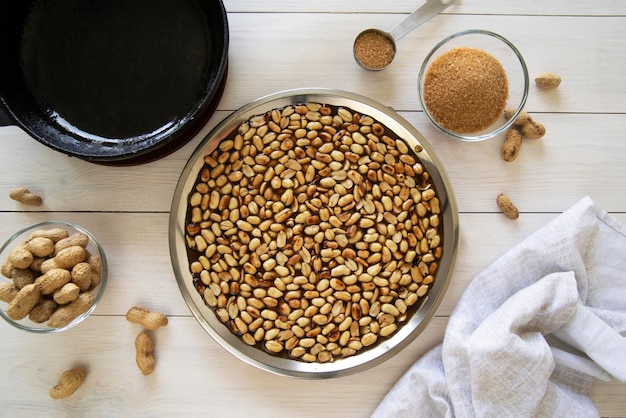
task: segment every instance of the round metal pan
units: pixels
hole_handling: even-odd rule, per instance
[[[132,1],[62,0],[52,1],[34,0],[3,2],[0,8],[0,53],[3,63],[0,67],[0,100],[7,114],[3,120],[17,125],[38,141],[56,150],[91,162],[114,165],[140,164],[159,158],[179,148],[197,133],[213,113],[222,93],[226,79],[229,37],[226,11],[221,0],[136,0]]]
[[[174,194],[169,221],[169,243],[171,260],[179,288],[190,310],[207,333],[224,348],[241,360],[266,371],[285,376],[315,379],[336,377],[351,374],[374,366],[389,358],[407,345],[421,333],[435,313],[443,299],[451,280],[455,262],[459,237],[457,207],[451,186],[444,168],[427,141],[412,125],[391,109],[363,96],[343,91],[324,89],[300,89],[276,93],[259,99],[234,112],[211,131],[199,145],[189,160],[181,175]],[[372,117],[385,125],[409,144],[413,154],[419,159],[430,174],[441,202],[443,235],[443,254],[434,283],[425,301],[395,335],[375,347],[354,356],[328,363],[306,363],[269,354],[261,349],[249,346],[220,322],[195,288],[189,266],[185,235],[186,218],[189,192],[193,190],[198,174],[204,163],[204,157],[212,153],[220,143],[224,139],[252,116],[262,114],[276,108],[311,102],[337,106],[343,106]]]

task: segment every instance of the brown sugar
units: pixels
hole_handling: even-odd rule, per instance
[[[423,90],[425,104],[433,119],[444,128],[455,133],[465,134],[479,132],[491,126],[503,113],[508,97],[508,82],[505,70],[499,61],[489,53],[480,49],[471,47],[458,47],[445,52],[434,60],[429,67],[425,76]]]
[[[393,43],[388,37],[381,33],[376,31],[365,31],[356,38],[354,46],[354,54],[356,59],[365,67],[373,69],[381,69],[389,65],[392,61],[395,55]]]

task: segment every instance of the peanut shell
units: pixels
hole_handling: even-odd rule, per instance
[[[522,111],[518,116],[513,123],[513,126],[517,126],[520,127],[532,121],[532,117],[525,111]],[[505,109],[504,116],[507,121],[508,120],[514,115],[515,111],[516,110],[510,109],[506,110]]]
[[[514,161],[517,157],[521,148],[522,142],[522,136],[520,131],[516,128],[511,128],[507,133],[506,138],[502,145],[501,149],[501,153],[502,157],[505,161],[510,162]]]
[[[22,246],[18,246],[10,252],[8,256],[8,260],[12,265],[13,267],[21,269],[27,269],[32,262],[34,257],[32,253]]]
[[[13,270],[13,266],[10,261],[7,259],[2,262],[0,272],[1,270],[2,275],[8,278],[11,278],[11,271]]]
[[[65,284],[65,285],[53,292],[53,299],[57,304],[61,305],[65,305],[77,298],[80,292],[80,288],[75,284],[70,282]]]
[[[35,279],[33,272],[28,269],[23,269],[13,268],[11,272],[11,278],[18,289],[20,289],[29,284],[34,283]]]
[[[0,301],[8,303],[12,301],[19,291],[19,290],[15,284],[10,282],[0,282]]]
[[[27,242],[25,248],[29,251],[36,257],[46,257],[52,254],[54,250],[55,245],[53,241],[49,238],[43,237],[35,237]]]
[[[41,294],[38,286],[33,283],[23,287],[11,301],[8,306],[6,312],[9,317],[14,320],[20,320],[27,316],[28,314],[38,302]]]
[[[91,286],[91,282],[92,268],[90,264],[86,262],[82,262],[77,264],[72,268],[71,272],[72,282],[76,284],[82,292],[88,290]]]
[[[74,246],[79,246],[84,248],[88,245],[89,241],[89,237],[85,234],[80,232],[77,232],[72,235],[57,242],[54,247],[54,253],[57,254],[62,250]]]
[[[141,325],[145,328],[149,330],[155,330],[159,328],[168,324],[168,320],[166,315],[160,312],[152,312],[146,308],[141,306],[137,306],[130,308],[126,315],[126,318],[129,322]]]
[[[557,74],[549,72],[539,74],[535,79],[535,82],[538,87],[544,89],[549,90],[558,88],[561,82],[561,77]]]
[[[546,131],[544,125],[536,121],[532,121],[522,126],[522,133],[526,138],[531,139],[540,139],[545,135]]]
[[[57,307],[57,303],[53,300],[49,299],[41,299],[33,308],[29,313],[29,318],[32,322],[37,323],[42,323],[46,322]]]
[[[155,361],[153,356],[153,352],[154,346],[153,342],[149,335],[143,332],[137,336],[135,341],[136,355],[136,362],[138,367],[141,371],[143,375],[149,375],[154,371],[155,367]]]
[[[36,206],[40,206],[43,202],[42,198],[38,195],[23,187],[13,188],[9,193],[9,197],[14,200],[26,205]]]
[[[519,218],[519,212],[515,205],[512,202],[508,195],[504,194],[499,194],[497,197],[497,204],[500,209],[506,217],[513,220]]]
[[[48,326],[52,328],[59,328],[67,325],[82,314],[88,311],[95,302],[95,297],[90,293],[81,293],[78,298],[66,305],[59,307],[51,316],[47,323]]]
[[[61,268],[56,262],[55,258],[47,258],[42,261],[39,266],[39,271],[43,274],[44,274],[51,270]]]
[[[55,243],[62,239],[69,237],[69,232],[63,228],[59,227],[47,229],[38,229],[34,231],[30,234],[30,239],[37,237],[45,237],[50,239]]]
[[[42,294],[46,295],[51,294],[56,290],[62,287],[67,283],[71,281],[71,274],[68,270],[58,268],[50,270],[41,276],[38,277],[35,282],[40,289]]]
[[[49,396],[53,399],[59,399],[67,397],[74,393],[84,381],[86,376],[86,371],[83,369],[71,369],[73,370],[68,370],[62,373],[59,379],[59,383],[49,390]]]
[[[58,252],[54,258],[55,263],[59,268],[70,269],[80,262],[84,261],[87,257],[86,249],[78,245],[74,245],[63,249]]]

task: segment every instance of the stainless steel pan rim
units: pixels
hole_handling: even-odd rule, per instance
[[[227,117],[210,132],[199,145],[190,158],[180,177],[174,193],[169,220],[169,242],[171,259],[177,282],[184,299],[193,315],[210,336],[226,350],[241,360],[260,369],[279,375],[299,378],[318,379],[349,375],[372,367],[385,361],[405,347],[423,331],[441,303],[449,286],[454,268],[459,238],[458,229],[458,211],[450,183],[442,164],[425,138],[408,122],[390,108],[363,96],[346,91],[320,88],[305,88],[278,92],[258,99],[244,106]],[[247,345],[219,321],[194,287],[189,267],[185,239],[185,219],[187,208],[187,197],[194,185],[205,155],[210,154],[224,138],[250,117],[273,109],[308,102],[314,102],[337,106],[343,106],[370,116],[384,124],[407,142],[411,148],[422,150],[414,153],[430,173],[440,199],[443,218],[443,256],[434,283],[421,307],[393,336],[374,347],[349,358],[336,360],[331,363],[306,363],[276,356]]]

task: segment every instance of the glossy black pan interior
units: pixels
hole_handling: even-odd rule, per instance
[[[205,124],[220,98],[226,78],[228,50],[228,25],[223,3],[219,0],[47,0],[25,1],[2,1],[0,12],[0,97],[6,114],[3,121],[18,125],[34,138],[55,150],[93,162],[124,165],[147,162],[159,158],[183,145]]]

